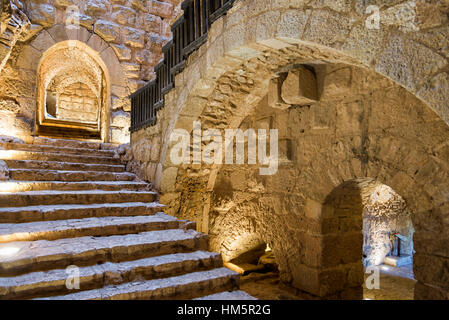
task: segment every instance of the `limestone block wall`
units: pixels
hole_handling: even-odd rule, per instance
[[[97,35],[111,45],[121,61],[127,61],[129,78],[137,82],[141,80],[150,80],[154,74],[152,68],[160,61],[162,45],[170,38],[170,21],[176,13],[175,7],[180,3],[176,0],[164,1],[140,1],[120,0],[116,1],[96,0],[47,1],[29,0],[24,2],[25,12],[27,12],[32,22],[44,27],[50,27],[56,24],[64,23],[72,17],[90,31],[94,30]],[[73,15],[73,11],[80,14]],[[137,83],[130,85],[135,87]]]
[[[59,119],[74,120],[78,120],[92,122],[96,122],[98,117],[98,103],[94,94],[87,85],[80,83],[76,83],[64,88],[64,91],[59,94],[57,105],[56,116]]]
[[[46,50],[59,43],[69,40],[79,41],[87,45],[99,55],[106,65],[109,72],[109,96],[106,105],[110,108],[107,139],[115,143],[129,143],[130,106],[129,95],[154,77],[153,68],[162,57],[161,47],[170,39],[170,23],[179,13],[179,0],[155,1],[150,0],[144,1],[122,0],[117,1],[95,0],[46,1],[34,0],[25,0],[23,4],[23,10],[32,23],[29,29],[13,47],[0,75],[0,100],[16,106],[17,112],[11,112],[11,107],[0,112],[6,112],[2,120],[3,134],[25,137],[32,135],[35,129],[37,84],[39,77],[37,73],[38,65]],[[72,24],[80,25],[77,29],[70,28]]]
[[[447,237],[448,183],[447,150],[449,114],[447,107],[449,85],[447,45],[448,33],[447,1],[411,1],[373,2],[380,9],[379,29],[365,27],[372,15],[366,12],[367,2],[249,0],[237,1],[227,15],[213,23],[206,43],[188,59],[186,69],[175,78],[175,88],[166,95],[165,108],[158,112],[158,125],[133,133],[128,157],[147,179],[152,178],[170,214],[197,221],[198,229],[211,234],[211,248],[231,257],[237,249],[262,240],[272,247],[285,281],[302,290],[320,296],[358,296],[362,279],[363,207],[360,190],[367,181],[377,181],[389,186],[403,198],[411,212],[415,235],[415,276],[418,281],[415,291],[415,298],[449,299]],[[239,167],[227,171],[225,166],[174,165],[170,159],[170,134],[176,127],[192,131],[193,121],[200,119],[204,128],[239,128],[247,117],[255,114],[264,98],[274,110],[269,122],[288,135],[280,136],[286,161],[275,176],[263,178],[254,173],[259,169]],[[274,103],[269,92],[285,80],[280,75],[300,65],[331,65],[320,79],[318,100],[309,107],[293,107],[282,99]],[[339,205],[346,200],[357,209],[353,215]],[[235,190],[233,180],[245,182]],[[244,177],[228,179],[227,174]]]
[[[384,257],[390,254],[392,248],[390,237],[393,233],[398,233],[410,239],[406,241],[401,241],[401,246],[400,251],[401,255],[413,255],[413,237],[414,229],[412,224],[411,215],[407,208],[405,201],[393,190],[387,186],[383,185],[378,185],[373,188],[362,190],[362,199],[364,207],[363,216],[363,231],[364,243],[363,247],[364,261],[364,265],[378,265],[382,263]]]
[[[0,71],[2,70],[6,62],[9,58],[12,50],[18,40],[22,38],[28,31],[30,23],[29,18],[23,12],[23,6],[21,2],[16,0],[2,0],[0,4]]]
[[[224,259],[229,260],[262,243],[268,243],[275,255],[284,281],[312,294],[323,295],[338,292],[344,297],[356,296],[362,280],[362,253],[375,260],[371,255],[386,254],[387,240],[384,235],[392,230],[410,235],[411,218],[422,227],[422,223],[441,228],[436,221],[425,221],[421,213],[409,213],[404,201],[392,191],[394,199],[383,205],[378,198],[374,202],[367,199],[376,189],[376,184],[364,179],[332,191],[332,185],[365,177],[375,177],[385,182],[383,176],[401,162],[414,162],[418,171],[423,169],[419,163],[427,144],[433,143],[433,135],[409,133],[411,122],[422,129],[438,118],[415,98],[389,81],[363,70],[342,65],[328,66],[318,73],[319,82],[324,83],[319,102],[310,106],[295,106],[279,109],[277,102],[270,105],[270,101],[283,101],[282,96],[275,97],[277,90],[267,92],[253,113],[242,121],[240,128],[274,128],[279,130],[280,168],[274,176],[260,176],[257,166],[224,165],[219,169],[209,199],[207,186],[198,178],[207,175],[208,168],[179,167],[174,190],[181,193],[176,197],[169,195],[167,203],[175,209],[178,216],[195,218],[210,235],[210,248],[222,252]],[[376,174],[373,165],[398,152],[406,145],[409,135],[411,149],[416,150],[405,159],[387,160],[389,164]],[[415,212],[422,212],[416,193],[407,197],[408,203],[414,205]],[[390,185],[399,186],[402,182],[389,180]],[[442,127],[441,135],[448,136],[447,128]],[[353,287],[353,291],[340,291],[346,286]],[[418,261],[420,273],[427,269]],[[445,156],[439,155],[439,161],[447,161]],[[204,214],[205,202],[209,210]],[[363,247],[363,234],[367,240]],[[316,273],[315,268],[324,269]],[[405,118],[405,109],[409,114]],[[362,234],[364,223],[366,228]]]

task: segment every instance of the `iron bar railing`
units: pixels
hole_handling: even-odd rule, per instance
[[[160,63],[153,68],[157,77],[135,92],[130,95],[131,103],[131,124],[130,131],[133,132],[148,126],[156,125],[157,117],[157,111],[164,107],[164,95],[174,87],[174,79],[175,75],[184,69],[186,60],[189,55],[200,47],[207,39],[208,31],[212,23],[219,18],[227,13],[232,6],[235,0],[185,0],[181,6],[184,12],[182,16],[172,24],[171,30],[174,37],[162,48],[163,58]]]

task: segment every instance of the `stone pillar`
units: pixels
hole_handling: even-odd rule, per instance
[[[335,189],[327,198],[324,204],[308,199],[306,207],[306,216],[315,218],[319,225],[320,235],[312,237],[304,246],[308,246],[310,251],[314,251],[317,261],[310,270],[304,270],[304,276],[298,278],[298,271],[294,276],[294,285],[299,289],[304,290],[317,296],[321,299],[362,299],[364,274],[362,260],[363,237],[362,232],[362,216],[363,206],[359,188],[354,184],[349,184]]]

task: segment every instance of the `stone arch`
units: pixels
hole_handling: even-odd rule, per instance
[[[158,122],[155,126],[133,134],[135,141],[142,136],[155,136],[157,142],[151,156],[151,163],[143,165],[148,177],[155,177],[155,186],[162,192],[161,201],[169,206],[168,212],[183,218],[195,219],[203,232],[208,232],[211,197],[222,166],[173,165],[169,157],[171,148],[170,135],[174,129],[181,128],[191,132],[194,120],[201,120],[205,128],[238,128],[246,117],[252,113],[270,88],[270,80],[298,65],[339,64],[376,75],[380,80],[395,85],[432,124],[439,136],[421,127],[426,141],[417,148],[413,143],[403,147],[403,140],[387,135],[369,139],[370,145],[365,150],[367,136],[363,135],[355,139],[360,145],[356,149],[351,140],[328,148],[341,158],[332,158],[330,154],[304,167],[300,174],[308,193],[300,200],[298,211],[307,226],[296,235],[309,245],[295,249],[291,256],[286,255],[279,262],[285,271],[283,280],[304,291],[320,296],[339,294],[320,287],[327,275],[322,269],[319,251],[307,248],[323,248],[321,210],[327,196],[343,182],[369,177],[393,188],[403,197],[413,212],[417,238],[415,266],[419,264],[423,271],[416,274],[418,281],[415,293],[416,298],[434,297],[447,298],[448,287],[436,277],[428,275],[423,261],[430,256],[440,267],[439,272],[443,273],[448,254],[440,255],[445,239],[430,250],[426,249],[432,230],[448,228],[442,221],[447,205],[447,157],[448,113],[445,104],[449,90],[447,68],[448,62],[440,48],[436,33],[445,32],[446,22],[420,30],[412,30],[419,21],[394,23],[386,18],[380,30],[365,30],[363,23],[367,17],[361,8],[328,1],[317,4],[305,1],[275,1],[265,0],[263,5],[258,1],[237,1],[227,16],[213,23],[207,43],[189,57],[186,69],[175,78],[176,87],[165,96],[165,108],[158,112]],[[384,18],[398,10],[394,6],[383,6]],[[281,225],[296,225],[293,217],[281,217]],[[410,136],[418,137],[417,129],[409,123]],[[279,207],[282,213],[283,205],[273,204],[273,208]],[[394,61],[405,62],[394,67]],[[278,241],[280,246],[274,250],[282,249],[282,241]],[[328,168],[324,173],[319,166]],[[336,85],[335,90],[345,89]]]
[[[65,88],[74,83],[82,83],[86,85],[94,92],[99,104],[99,110],[98,129],[101,133],[101,140],[107,141],[108,137],[110,118],[110,106],[109,102],[110,92],[109,72],[105,64],[98,53],[85,44],[77,40],[68,40],[57,43],[45,51],[40,60],[37,71],[37,81],[38,85],[37,98],[37,126],[45,125],[45,104],[46,90],[50,81],[59,76],[62,77],[56,86],[61,85]],[[64,61],[64,57],[71,55],[68,61]],[[75,79],[67,79],[67,77],[72,77]],[[85,66],[83,70],[83,63]]]
[[[112,46],[98,35],[81,26],[77,28],[71,28],[65,25],[58,24],[46,29],[41,30],[29,43],[20,49],[17,59],[17,67],[31,73],[36,75],[36,84],[39,83],[39,74],[42,63],[50,54],[62,49],[71,47],[75,50],[80,50],[88,55],[101,69],[105,76],[102,96],[104,97],[104,114],[102,117],[102,128],[101,139],[106,142],[110,142],[110,132],[109,128],[111,120],[110,116],[112,104],[112,99],[111,94],[118,94],[115,92],[120,92],[119,96],[123,96],[123,92],[128,90],[127,78],[116,51]],[[41,97],[42,92],[36,86],[37,102]],[[37,103],[36,110],[40,110],[41,106]],[[40,120],[36,113],[36,124]]]
[[[359,178],[342,182],[339,186],[335,187],[320,206],[320,211],[322,227],[322,244],[320,254],[322,258],[320,281],[319,289],[322,295],[335,295],[339,298],[350,298],[361,299],[363,295],[362,285],[364,280],[362,260],[362,245],[363,241],[362,228],[362,218],[365,205],[367,205],[364,193],[369,192],[379,185],[379,182],[369,178]]]

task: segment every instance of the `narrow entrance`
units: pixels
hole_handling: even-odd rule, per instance
[[[64,138],[79,139],[104,140],[106,135],[108,125],[107,120],[107,87],[104,66],[99,57],[94,57],[86,45],[77,41],[67,41],[55,45],[45,52],[39,66],[37,134],[41,136]]]

